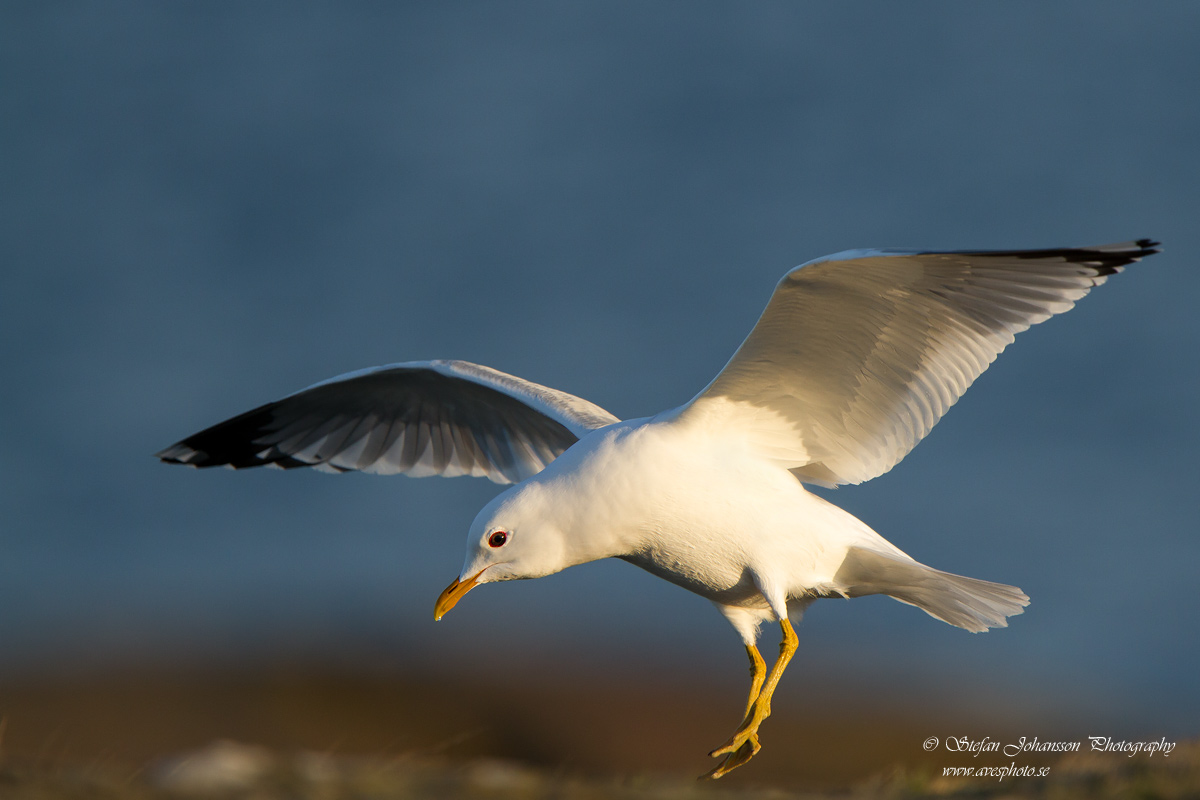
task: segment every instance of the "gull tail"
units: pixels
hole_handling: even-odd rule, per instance
[[[1030,599],[1017,587],[946,573],[909,559],[904,559],[859,547],[851,547],[833,580],[843,595],[851,597],[873,594],[885,594],[897,600],[918,607],[937,619],[972,632],[982,632],[994,627],[1007,627],[1006,617],[1022,613]]]

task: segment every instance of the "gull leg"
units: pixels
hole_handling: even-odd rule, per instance
[[[746,708],[745,715],[749,716],[755,701],[758,697],[767,673],[764,660],[755,645],[747,645],[746,650],[751,663],[750,670],[752,681]]]
[[[730,756],[709,775],[713,778],[718,778],[751,759],[760,747],[757,740],[758,727],[771,713],[770,703],[772,695],[783,673],[797,648],[798,640],[789,620],[785,616],[780,623],[783,635],[779,656],[756,697],[751,703],[744,721],[731,738],[723,745],[710,753],[710,757]]]
[[[737,767],[745,763],[761,748],[756,733],[736,751],[727,755],[718,766],[701,777],[701,779],[716,779]],[[744,717],[749,718],[755,702],[759,695],[767,674],[765,663],[757,648],[751,644],[747,644],[745,648],[750,661],[751,685]]]

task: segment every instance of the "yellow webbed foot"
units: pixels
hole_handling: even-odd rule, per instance
[[[723,745],[709,752],[710,757],[715,758],[725,755],[731,755],[748,743],[753,741],[756,745],[753,749],[757,752],[758,729],[762,721],[770,714],[769,706],[766,711],[760,714],[757,705],[753,714],[747,718],[734,734]]]
[[[715,780],[748,762],[761,748],[757,735],[753,735],[736,750],[727,755],[719,765],[701,777],[700,780]]]

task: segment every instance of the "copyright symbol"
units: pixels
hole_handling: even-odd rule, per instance
[[[937,747],[939,743],[939,738],[931,736],[923,742],[923,747],[925,751],[933,751]]]

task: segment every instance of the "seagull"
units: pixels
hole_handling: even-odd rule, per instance
[[[760,749],[759,727],[771,712],[771,698],[798,645],[792,623],[816,599],[884,594],[971,633],[1004,626],[1030,602],[1017,587],[942,572],[915,560],[856,518],[804,487],[857,484],[888,472],[916,445],[1018,333],[1063,311],[1125,266],[1158,252],[1156,241],[1142,240],[1087,248],[995,251],[851,250],[808,262],[784,275],[754,328],[714,380],[684,404],[647,417],[622,420],[584,399],[477,364],[453,360],[402,362],[339,375],[205,429],[156,454],[162,461],[199,467],[275,467],[429,476],[479,476],[510,486],[479,511],[468,532],[464,567],[434,604],[438,620],[480,584],[545,576],[593,560],[616,557],[710,600],[740,635],[750,662],[751,686],[742,722],[728,740],[708,754],[719,761],[704,777],[716,779],[747,763]],[[756,645],[761,625],[778,623],[782,636],[778,657],[769,672]]]

